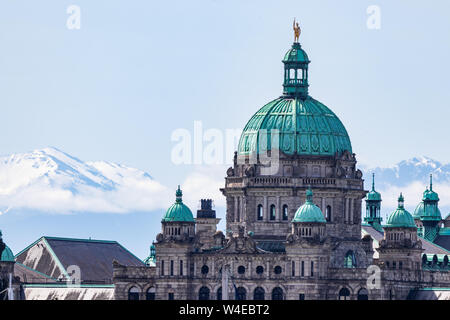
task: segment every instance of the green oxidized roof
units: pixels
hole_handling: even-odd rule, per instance
[[[337,152],[339,153],[345,150],[352,152],[351,142],[347,132],[344,126],[337,116],[327,107],[318,101],[308,96],[305,100],[297,97],[281,97],[270,102],[253,115],[246,125],[240,138],[238,149],[239,154],[249,154],[255,151],[259,153],[264,153],[272,148],[271,141],[272,139],[270,130],[279,129],[279,138],[275,143],[279,143],[280,150],[287,154],[316,155],[333,155]],[[267,137],[264,136],[267,131]]]
[[[15,260],[15,258],[10,248],[5,244],[4,243],[2,239],[2,233],[0,229],[0,243],[2,243],[6,246],[4,248],[0,253],[0,261],[2,261],[6,262],[6,261],[10,262],[14,262]]]
[[[292,222],[313,222],[326,223],[324,216],[320,208],[313,203],[313,192],[309,188],[306,192],[306,202],[300,207],[298,209],[295,214],[294,218]]]
[[[182,202],[182,192],[180,188],[180,186],[178,186],[178,188],[176,192],[176,202],[167,210],[165,215],[162,220],[164,222],[194,222],[194,218],[192,213],[190,209]]]
[[[375,191],[374,174],[372,174],[372,179],[373,177],[372,184],[372,189],[367,195],[367,200],[372,201],[382,201],[381,198],[381,194],[379,192]]]
[[[283,59],[283,62],[295,62],[308,63],[310,62],[308,57],[306,53],[301,47],[300,43],[293,43],[292,47],[285,55]]]
[[[401,193],[398,199],[398,207],[388,218],[385,227],[393,227],[412,228],[416,228],[413,217],[412,216],[404,207],[404,199],[402,195]]]
[[[439,199],[438,194],[432,190],[432,175],[430,175],[430,185],[428,190],[428,188],[424,191],[422,201],[419,203],[414,212],[414,218],[418,219],[419,218],[423,220],[436,220],[440,221],[442,218],[441,213],[438,207],[438,203]]]

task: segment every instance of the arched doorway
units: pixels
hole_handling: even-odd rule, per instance
[[[344,287],[345,288],[342,288],[339,292],[339,300],[349,300],[350,298],[350,293],[349,289]]]
[[[222,287],[219,287],[217,290],[216,296],[216,300],[222,300]]]
[[[204,286],[199,289],[199,300],[209,300],[210,293],[210,289],[207,287]]]
[[[275,287],[272,291],[272,300],[283,300],[283,290],[279,287]]]
[[[155,288],[153,287],[151,287],[147,290],[146,295],[146,300],[155,300]]]
[[[238,287],[236,290],[236,300],[246,300],[246,289],[243,287]]]
[[[368,300],[368,292],[365,288],[361,288],[358,292],[357,300]]]
[[[254,291],[254,300],[265,300],[265,292],[264,288],[260,287],[256,287]]]
[[[128,300],[139,300],[139,297],[140,291],[135,285],[128,290]]]

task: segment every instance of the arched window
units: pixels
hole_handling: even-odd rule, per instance
[[[348,250],[350,251],[347,251],[344,262],[344,267],[347,268],[355,268],[356,266],[356,259],[354,254],[352,250]]]
[[[326,208],[326,221],[330,222],[331,220],[331,216],[332,212],[331,210],[331,206],[328,205]]]
[[[350,293],[349,289],[348,289],[344,287],[345,288],[342,288],[339,292],[339,300],[349,300]]]
[[[358,292],[357,300],[368,300],[368,292],[365,288],[361,288]]]
[[[219,287],[217,290],[216,295],[216,299],[218,300],[222,300],[222,287]]]
[[[265,290],[261,287],[256,287],[254,291],[254,300],[265,300]]]
[[[274,269],[274,273],[277,274],[277,275],[282,273],[282,269],[281,266],[275,266]]]
[[[128,300],[139,300],[139,296],[140,290],[135,286],[134,286],[130,288],[128,292]]]
[[[263,221],[263,207],[261,204],[257,206],[257,220],[261,221],[262,219]]]
[[[257,266],[256,269],[256,273],[259,274],[263,274],[264,270],[264,267],[262,266]]]
[[[279,287],[275,287],[272,291],[272,300],[283,300],[283,290]]]
[[[146,293],[146,300],[155,300],[155,289],[154,287],[150,287],[150,289],[149,287]]]
[[[242,266],[239,266],[237,270],[239,274],[244,274],[245,272],[245,267],[241,265]]]
[[[282,219],[285,221],[288,220],[288,207],[287,205],[283,205],[282,215]]]
[[[208,274],[209,270],[209,267],[207,265],[203,265],[201,269],[201,273],[204,275]]]
[[[270,208],[270,220],[275,220],[276,216],[276,210],[275,205],[271,205]]]
[[[246,289],[243,287],[238,287],[236,290],[236,300],[246,300]]]
[[[199,300],[209,300],[210,291],[208,287],[207,287],[204,286],[199,289]]]

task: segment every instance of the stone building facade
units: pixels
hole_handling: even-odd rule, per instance
[[[181,189],[177,190],[176,201],[167,211],[162,221],[162,232],[157,235],[147,266],[128,266],[114,263],[115,299],[187,299],[238,300],[287,299],[292,300],[315,299],[399,299],[414,298],[415,292],[425,288],[450,288],[450,269],[446,249],[439,257],[444,257],[438,268],[424,268],[423,253],[431,247],[422,248],[423,238],[418,237],[413,217],[400,207],[392,215],[392,224],[380,225],[378,196],[364,189],[364,183],[345,127],[335,114],[323,104],[309,96],[308,70],[310,61],[299,43],[295,42],[284,57],[284,88],[282,96],[263,106],[248,122],[242,134],[232,166],[226,172],[225,186],[221,190],[226,199],[226,233],[217,230],[218,219],[210,200],[204,200],[195,220],[189,208],[183,204]],[[367,202],[366,228],[376,228],[377,235],[364,234],[361,209],[364,198]]]

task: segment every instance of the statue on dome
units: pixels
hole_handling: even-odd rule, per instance
[[[300,34],[301,34],[301,29],[298,22],[297,23],[294,17],[293,28],[295,36],[294,41],[294,42],[298,42]]]

